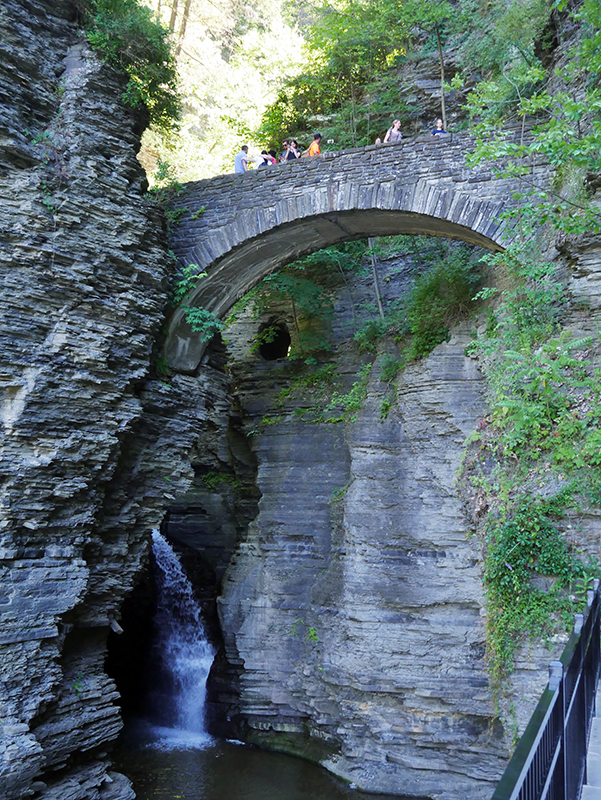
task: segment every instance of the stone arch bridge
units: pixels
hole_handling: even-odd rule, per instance
[[[174,236],[173,249],[181,265],[197,264],[208,276],[201,279],[186,301],[188,305],[205,307],[220,317],[262,278],[300,256],[345,240],[396,234],[423,234],[452,237],[499,252],[511,237],[512,220],[500,220],[500,213],[516,204],[515,193],[534,184],[545,188],[550,180],[548,163],[541,159],[528,164],[527,184],[522,185],[519,178],[500,178],[495,171],[496,166],[486,162],[470,168],[466,159],[476,143],[472,134],[459,134],[436,137],[423,136],[394,143],[325,154],[242,174],[231,174],[187,184],[173,207],[186,210]],[[183,310],[177,309],[171,320],[166,345],[166,358],[174,371],[195,372],[206,345],[185,321]],[[519,140],[519,132],[509,132],[507,137]]]

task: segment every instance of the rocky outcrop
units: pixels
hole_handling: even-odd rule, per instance
[[[292,362],[263,362],[242,340],[229,344],[235,361],[230,379],[215,348],[205,356],[199,372],[160,380],[153,370],[170,266],[160,217],[144,197],[145,179],[136,159],[139,124],[120,100],[124,81],[93,56],[75,25],[69,0],[5,0],[0,11],[0,268],[3,285],[0,457],[0,799],[13,800],[34,794],[48,800],[126,800],[133,795],[127,779],[111,770],[109,746],[121,727],[115,685],[103,670],[108,631],[117,629],[123,597],[131,590],[146,559],[148,532],[160,524],[168,507],[174,537],[202,552],[222,593],[219,601],[224,643],[211,691],[227,725],[247,739],[314,758],[366,789],[453,798],[487,796],[509,749],[492,715],[483,662],[482,600],[477,553],[467,534],[453,484],[465,438],[484,407],[483,382],[475,362],[463,354],[469,333],[461,327],[422,364],[406,369],[394,398],[373,366],[363,408],[344,423],[307,425],[294,413],[300,401],[289,399],[275,411],[274,395],[292,383]],[[574,330],[590,331],[596,323],[597,245],[583,240],[570,250],[574,293],[589,299],[573,316]],[[339,365],[348,386],[356,379],[357,363],[352,354]],[[336,326],[349,318],[341,291]]]
[[[74,6],[65,0],[6,1],[0,11],[1,64],[0,69],[0,262],[4,308],[0,323],[2,408],[1,412],[0,627],[0,797],[13,799],[35,792],[46,798],[131,798],[127,780],[108,773],[107,745],[122,727],[114,687],[103,668],[106,635],[144,557],[146,532],[162,518],[167,473],[174,486],[191,471],[187,460],[181,470],[163,436],[190,447],[190,432],[176,430],[196,401],[185,378],[167,390],[157,381],[146,385],[156,333],[163,318],[168,263],[160,217],[143,196],[146,179],[136,159],[139,142],[138,123],[120,101],[125,82],[92,55],[74,22]],[[161,458],[148,461],[145,446],[158,447]]]
[[[476,361],[465,354],[474,321],[455,329],[449,342],[439,345],[427,359],[402,371],[395,394],[380,376],[383,360],[398,355],[391,341],[371,366],[363,408],[339,423],[305,423],[326,403],[323,386],[305,381],[303,391],[290,390],[303,372],[287,359],[265,361],[250,344],[263,324],[281,323],[294,334],[294,320],[278,307],[256,319],[247,311],[227,331],[235,398],[256,462],[256,483],[261,495],[256,516],[240,534],[218,600],[225,647],[213,675],[213,695],[226,731],[248,741],[310,757],[365,790],[431,797],[489,798],[510,754],[513,730],[503,730],[493,707],[485,660],[484,605],[479,544],[456,482],[468,437],[486,410],[485,383]],[[563,271],[574,301],[564,323],[576,336],[592,334],[597,321],[595,284],[600,264],[593,240],[571,241],[568,261],[549,249]],[[513,719],[522,732],[546,683],[548,662],[559,655],[567,638],[559,634],[547,648],[528,641],[519,653],[506,700],[514,705]],[[581,520],[577,534],[566,520],[566,534],[587,555],[599,559],[598,518],[593,508]],[[374,359],[342,346],[335,365],[348,389],[358,378],[361,365]],[[338,343],[347,336],[350,318],[348,292],[343,287],[337,295],[333,331]],[[389,300],[405,288],[411,275],[383,265],[382,284]],[[367,281],[351,290],[358,309],[371,301]],[[187,530],[187,544],[196,548],[194,530]]]
[[[384,419],[380,408],[389,388],[379,377],[381,359],[372,366],[364,407],[347,423],[305,424],[294,411],[312,399],[293,397],[278,409],[273,397],[290,382],[295,370],[282,361],[264,362],[241,349],[232,368],[258,465],[259,511],[231,560],[219,602],[226,653],[232,663],[241,664],[239,706],[229,712],[237,715],[246,740],[284,748],[317,760],[365,790],[437,797],[488,797],[508,753],[502,730],[493,723],[491,702],[483,660],[482,590],[477,545],[468,538],[454,484],[466,438],[485,408],[483,380],[475,362],[463,354],[470,335],[459,327],[450,342],[439,346],[424,363],[404,370],[389,411]],[[358,364],[350,356],[342,367],[351,377]],[[230,347],[240,343],[228,330]]]

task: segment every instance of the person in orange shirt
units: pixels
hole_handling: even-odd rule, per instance
[[[316,133],[314,136],[313,141],[310,146],[308,154],[310,157],[321,153],[320,146],[320,142],[322,137],[320,133]]]

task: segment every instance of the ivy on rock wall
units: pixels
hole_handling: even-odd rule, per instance
[[[510,725],[512,713],[508,689],[518,647],[528,637],[549,642],[557,632],[570,626],[573,613],[582,609],[591,578],[601,575],[598,547],[586,546],[586,527],[581,520],[601,503],[601,345],[593,311],[572,323],[575,333],[565,326],[574,310],[564,281],[555,264],[544,261],[539,248],[556,228],[566,242],[572,234],[601,232],[601,215],[589,199],[582,180],[600,174],[601,115],[600,92],[601,59],[589,57],[599,43],[599,5],[585,0],[571,16],[581,26],[551,84],[542,82],[526,97],[517,88],[511,112],[534,124],[532,144],[509,146],[500,130],[483,123],[475,159],[499,159],[499,171],[523,176],[522,207],[515,215],[519,239],[503,253],[490,258],[505,290],[489,287],[480,293],[483,299],[495,297],[471,351],[479,356],[488,380],[490,412],[483,418],[467,451],[461,479],[474,529],[481,535],[487,603],[487,642],[489,667],[499,712]],[[529,182],[529,160],[543,153],[557,173],[552,191],[544,192]],[[483,115],[496,113],[479,95]],[[561,1],[554,4],[558,12],[568,5]]]

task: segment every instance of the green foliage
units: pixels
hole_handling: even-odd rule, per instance
[[[499,444],[505,455],[512,456],[528,447],[532,459],[548,456],[557,464],[583,467],[599,459],[596,406],[581,407],[584,394],[597,400],[598,388],[596,380],[587,374],[586,364],[581,358],[592,342],[585,339],[570,341],[565,335],[549,339],[535,349],[524,347],[519,350],[506,350],[505,359],[498,366],[494,376],[495,403],[491,420],[499,432]],[[568,385],[572,391],[565,391]]]
[[[393,406],[392,400],[385,398],[382,402],[380,408],[380,419],[386,419],[390,410]]]
[[[343,499],[346,495],[349,489],[350,483],[348,483],[343,486],[336,489],[332,492],[331,502],[337,502]]]
[[[417,359],[428,355],[435,346],[448,339],[450,326],[468,313],[479,278],[478,274],[470,260],[470,252],[466,247],[462,247],[450,250],[446,258],[431,271],[417,280],[405,306],[406,321],[412,339],[408,354],[408,359]]]
[[[73,683],[72,688],[78,699],[81,699],[85,685],[85,679],[84,674],[81,670],[77,675],[75,680]]]
[[[372,363],[366,363],[357,374],[357,378],[347,392],[333,391],[330,401],[324,409],[320,411],[314,421],[330,423],[349,422],[355,422],[357,413],[361,408],[367,393],[367,388],[372,368]]]
[[[220,487],[227,486],[233,486],[236,488],[238,484],[231,474],[224,472],[210,471],[202,475],[201,480],[205,487],[212,493],[217,493]]]
[[[201,270],[197,264],[192,263],[182,269],[175,282],[172,293],[172,301],[174,305],[179,305],[185,297],[197,284],[199,280],[206,276],[206,272]]]
[[[367,393],[367,388],[373,364],[367,362],[356,375],[356,379],[347,390],[341,377],[335,370],[335,366],[331,364],[308,374],[296,376],[285,389],[282,389],[276,398],[276,407],[283,408],[286,402],[292,400],[309,398],[311,402],[296,408],[295,414],[308,423],[335,423],[355,421],[357,412],[361,409]]]
[[[574,339],[559,330],[563,291],[550,265],[541,262],[520,245],[515,245],[491,259],[510,287],[501,292],[486,331],[472,348],[480,354],[488,382],[490,411],[475,434],[464,469],[474,490],[485,494],[489,510],[483,529],[484,572],[487,596],[487,654],[493,690],[499,702],[517,651],[525,636],[546,640],[558,629],[567,627],[580,600],[572,591],[595,567],[586,567],[575,558],[556,523],[565,514],[591,502],[598,504],[601,481],[600,390],[598,376],[591,363],[591,352],[598,352],[599,342],[592,339]],[[525,240],[532,243],[534,231],[525,228]]]
[[[422,114],[421,109],[408,107],[400,98],[397,67],[418,47],[426,57],[439,59],[438,42],[452,44],[462,74],[454,77],[454,88],[476,77],[477,85],[470,95],[469,106],[474,114],[496,120],[516,107],[518,100],[529,96],[540,86],[543,73],[538,55],[545,47],[543,33],[549,19],[548,0],[523,0],[519,2],[468,0],[405,0],[401,4],[392,0],[339,0],[312,7],[312,24],[306,29],[305,63],[302,72],[287,82],[264,114],[260,135],[278,143],[283,136],[296,132],[297,137],[309,128],[313,119],[319,116],[319,127],[325,139],[333,138],[337,149],[372,143],[377,135],[383,135],[393,116],[399,118],[404,128]]]
[[[585,568],[569,551],[565,540],[552,522],[552,518],[562,511],[571,500],[570,492],[564,491],[547,500],[541,500],[528,493],[522,493],[500,519],[492,519],[487,527],[485,542],[486,552],[484,574],[488,600],[487,624],[489,668],[493,685],[498,691],[512,670],[515,654],[525,633],[536,638],[550,637],[558,627],[568,627],[579,602],[571,599],[568,589],[578,578],[583,579],[587,574]]]
[[[515,112],[515,105],[521,97],[528,97],[540,83],[544,75],[537,53],[537,47],[541,42],[541,36],[549,18],[548,0],[525,0],[508,3],[503,0],[493,0],[484,4],[476,0],[463,0],[459,5],[458,14],[452,21],[453,30],[461,34],[458,55],[463,70],[466,75],[479,74],[480,79],[468,98],[468,109],[474,114],[484,119],[487,126],[494,125],[502,117]]]
[[[202,307],[198,307],[182,306],[184,313],[184,317],[194,332],[199,333],[201,341],[208,341],[223,329],[223,322],[213,313]]]
[[[601,229],[601,220],[595,209],[588,208],[585,196],[572,190],[586,173],[600,170],[601,106],[598,84],[601,62],[589,52],[597,46],[599,4],[584,2],[577,13],[585,35],[572,50],[568,69],[558,76],[567,88],[552,95],[538,84],[543,75],[537,63],[513,63],[510,81],[505,72],[481,86],[471,99],[471,109],[482,116],[476,159],[499,159],[499,173],[522,177],[524,188],[519,211],[513,214],[521,243],[511,245],[505,253],[489,258],[510,288],[498,293],[499,303],[490,311],[486,332],[474,347],[481,354],[488,378],[490,411],[475,437],[481,448],[470,463],[472,485],[485,492],[491,507],[484,528],[484,566],[487,589],[487,651],[494,691],[499,699],[524,636],[547,639],[554,631],[568,626],[580,600],[573,590],[584,588],[592,569],[598,575],[599,565],[587,567],[577,561],[555,523],[572,508],[600,503],[601,461],[601,407],[598,374],[590,361],[599,351],[599,338],[575,339],[560,331],[561,311],[566,300],[562,286],[549,264],[541,263],[531,244],[542,224],[548,223],[568,234]],[[499,99],[503,81],[516,114],[538,118],[532,143],[514,143],[492,129],[490,120],[510,106]],[[554,187],[547,193],[530,184],[527,164],[542,154],[558,171]],[[552,481],[563,487],[546,497],[540,493]],[[481,300],[494,293],[486,289],[479,293]]]
[[[361,352],[375,352],[379,341],[386,335],[390,324],[380,318],[368,319],[355,334],[354,339],[358,345]]]
[[[347,272],[360,269],[361,257],[367,247],[362,243],[353,242],[337,246],[322,249],[288,265],[278,272],[268,276],[251,292],[237,304],[228,319],[227,324],[233,322],[242,309],[252,305],[255,319],[268,312],[275,304],[287,306],[294,320],[294,329],[290,351],[290,358],[301,358],[310,363],[314,363],[317,355],[331,350],[328,333],[333,311],[330,290],[345,282]],[[272,339],[276,332],[275,328],[271,327],[260,332],[252,345],[253,349]]]
[[[476,129],[478,144],[473,161],[499,159],[499,174],[521,176],[524,192],[520,216],[535,216],[539,226],[548,223],[566,233],[578,234],[601,230],[601,214],[590,206],[580,187],[575,193],[570,184],[570,176],[576,176],[574,184],[581,187],[584,174],[601,172],[601,58],[593,55],[601,40],[598,30],[599,5],[588,0],[573,15],[583,27],[584,37],[572,47],[566,67],[558,76],[566,89],[552,91],[539,84],[545,72],[535,65],[524,67],[524,78],[516,89],[514,107],[516,115],[526,120],[534,117],[533,139],[520,143],[511,142],[501,130],[491,125],[491,118],[508,112],[506,107],[495,109],[499,94],[498,84],[493,81],[488,87],[482,83],[470,97],[471,110],[482,119]],[[557,171],[558,180],[549,192],[532,183],[529,174],[531,162],[542,154]],[[530,81],[530,88],[527,92],[525,81]]]
[[[266,109],[258,135],[279,143],[283,137],[296,130],[301,134],[309,128],[311,118],[317,115],[334,115],[331,120],[321,120],[319,126],[325,140],[333,138],[338,148],[369,142],[369,129],[357,130],[365,118],[364,89],[371,79],[386,67],[395,63],[398,57],[404,54],[403,42],[405,27],[399,18],[398,10],[390,0],[342,0],[334,5],[325,2],[314,10],[315,16],[314,24],[305,32],[305,65],[302,73],[294,77],[281,89],[275,102]]]
[[[421,253],[420,260],[425,264],[430,260],[430,268],[416,279],[413,289],[386,314],[385,319],[375,318],[366,321],[357,332],[354,337],[361,351],[373,352],[384,335],[395,335],[398,341],[405,341],[405,347],[402,357],[402,363],[427,356],[435,346],[448,339],[450,327],[461,318],[468,314],[473,304],[473,297],[479,281],[479,268],[470,258],[470,250],[466,247],[447,243]]]
[[[255,338],[251,346],[251,352],[258,350],[263,344],[270,344],[275,340],[280,332],[280,326],[276,324],[268,326],[259,332]]]
[[[314,626],[310,626],[302,619],[304,618],[299,617],[294,621],[290,630],[291,635],[295,637],[299,636],[299,626],[303,626],[306,630],[306,635],[310,642],[314,644],[318,643],[319,640],[316,628]]]
[[[305,395],[309,393],[319,402],[329,395],[338,377],[336,373],[334,364],[330,364],[325,366],[303,374],[295,376],[292,378],[288,386],[281,390],[276,397],[276,405],[282,409],[286,401]]]
[[[389,354],[385,354],[382,360],[380,378],[381,380],[389,383],[395,379],[398,373],[403,366],[404,362],[395,358],[395,357]]]
[[[172,305],[181,307],[184,312],[184,318],[194,332],[199,333],[201,341],[208,341],[223,329],[224,324],[214,313],[202,307],[196,306],[184,305],[183,301],[190,292],[206,274],[197,264],[191,264],[182,269],[176,277],[171,293],[171,301]]]
[[[157,167],[152,177],[153,181],[153,185],[148,189],[148,194],[154,201],[163,214],[167,223],[168,230],[170,230],[181,222],[184,216],[189,213],[189,209],[185,207],[173,208],[172,204],[175,198],[181,195],[183,191],[183,186],[175,177],[175,170],[168,162],[158,159]]]
[[[80,9],[84,11],[83,20],[89,42],[107,63],[128,76],[128,81],[123,97],[124,101],[135,108],[145,107],[148,111],[150,122],[158,128],[167,131],[176,126],[180,111],[180,104],[178,95],[176,66],[168,31],[155,19],[150,9],[134,0],[79,0]]]
[[[164,379],[170,377],[171,371],[166,356],[159,356],[156,361],[155,370],[158,377]]]

